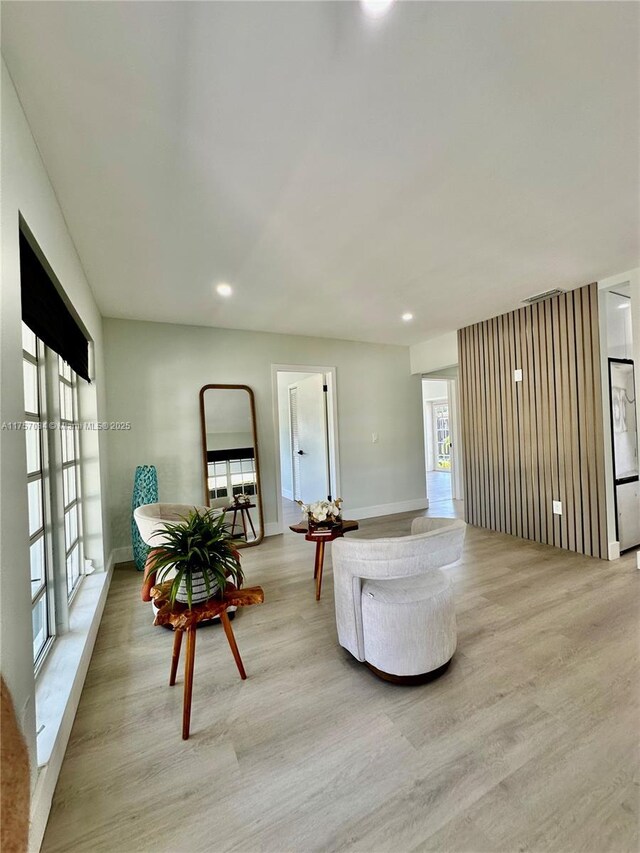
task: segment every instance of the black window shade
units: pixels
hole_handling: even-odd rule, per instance
[[[245,448],[240,448],[220,450],[207,450],[207,462],[248,459],[253,459],[255,455],[255,451],[253,447],[249,447]]]
[[[25,324],[50,348],[62,357],[80,377],[89,381],[89,346],[88,341],[67,307],[48,273],[21,230],[19,237],[20,241],[20,262],[22,317]]]

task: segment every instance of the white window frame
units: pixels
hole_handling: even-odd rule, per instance
[[[213,461],[207,463],[207,483],[210,499],[228,499],[230,505],[233,504],[235,494],[234,489],[241,486],[244,493],[244,485],[253,485],[253,490],[250,494],[257,495],[257,473],[255,455],[251,458],[247,457]],[[231,464],[240,464],[240,472],[232,472]],[[226,491],[226,495],[218,495],[218,491]],[[233,482],[239,478],[241,478],[241,482]],[[216,482],[224,479],[224,483]],[[248,476],[252,479],[244,479]]]
[[[42,539],[44,543],[44,573],[42,582],[32,595],[32,614],[44,598],[46,605],[46,639],[34,654],[34,671],[38,674],[59,633],[68,630],[71,605],[81,586],[84,575],[83,519],[81,485],[82,460],[79,437],[80,416],[77,374],[23,324],[23,361],[35,366],[37,371],[37,412],[27,410],[27,385],[25,379],[25,436],[28,443],[32,430],[37,430],[40,467],[27,472],[27,483],[41,482],[42,523],[37,530],[29,530],[29,549]],[[77,570],[70,576],[70,561],[77,548]],[[73,481],[65,480],[65,472],[74,470]],[[69,500],[67,491],[72,483],[75,493]],[[69,538],[72,519],[75,526],[75,535]],[[35,356],[29,349],[35,339]]]
[[[33,662],[35,673],[39,672],[55,640],[56,632],[56,604],[54,566],[52,544],[51,505],[49,493],[50,471],[50,464],[45,426],[47,422],[46,393],[46,347],[27,327],[23,325],[23,361],[35,367],[35,388],[36,402],[35,411],[28,409],[26,400],[27,382],[24,387],[25,407],[25,441],[28,443],[36,432],[39,461],[39,466],[31,471],[27,470],[27,484],[40,482],[41,525],[33,532],[29,528],[29,551],[31,564],[31,548],[42,540],[42,554],[43,572],[40,585],[34,590],[32,585],[32,623],[36,608],[44,601],[45,629],[45,639],[34,652]],[[35,353],[30,351],[28,341],[32,340]],[[29,457],[27,452],[27,469]]]
[[[80,471],[81,465],[79,434],[80,421],[79,414],[78,375],[57,355],[58,402],[60,411],[59,426],[59,466],[60,476],[59,483],[63,520],[63,537],[60,550],[64,555],[64,565],[67,595],[69,602],[73,600],[82,580],[84,560]],[[74,498],[67,502],[67,487],[65,483],[65,472],[74,470],[73,481]],[[75,519],[75,537],[68,542],[67,529],[67,517]],[[70,574],[69,565],[74,548],[77,552],[77,573]]]

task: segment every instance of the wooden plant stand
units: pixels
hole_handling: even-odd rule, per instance
[[[221,598],[214,598],[196,605],[189,609],[188,605],[176,601],[172,606],[169,599],[172,582],[168,581],[152,587],[150,595],[158,609],[154,625],[171,625],[174,630],[174,640],[169,682],[170,686],[175,685],[177,671],[180,655],[183,633],[187,633],[187,649],[185,667],[182,733],[183,740],[189,739],[196,641],[196,631],[198,624],[219,617],[241,678],[246,679],[246,674],[227,612],[230,606],[241,607],[264,603],[264,593],[261,587],[253,587],[239,590],[231,583],[227,582],[225,590]]]

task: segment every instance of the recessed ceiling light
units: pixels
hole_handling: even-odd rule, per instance
[[[413,314],[410,312],[404,312],[402,316],[402,320],[406,322],[413,320]]]
[[[376,19],[380,18],[387,14],[394,2],[394,0],[361,0],[361,4],[363,11],[368,17]]]
[[[225,283],[221,283],[216,286],[216,290],[218,294],[224,297],[228,297],[233,293],[232,288],[229,284]]]

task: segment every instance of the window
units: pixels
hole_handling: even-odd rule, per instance
[[[32,611],[33,655],[35,666],[40,662],[53,636],[54,616],[54,597],[50,574],[49,543],[47,534],[44,485],[46,450],[43,439],[45,434],[42,428],[44,409],[43,369],[44,347],[29,328],[23,325],[23,364],[25,415],[25,433],[27,460],[27,482]]]
[[[231,500],[234,495],[243,494],[256,495],[256,480],[255,457],[244,456],[240,458],[220,459],[208,462],[208,484],[210,499],[227,497]],[[230,450],[229,454],[236,455],[237,451]]]
[[[64,289],[47,262],[26,222],[20,216],[19,235],[25,413],[25,433],[28,467],[28,512],[32,597],[33,647],[35,670],[39,670],[57,632],[66,630],[69,623],[69,605],[80,585],[83,567],[82,510],[80,487],[79,378],[90,381],[89,362],[89,340],[64,295]]]
[[[65,621],[65,614],[56,613],[56,601],[59,607],[72,600],[82,577],[83,555],[80,474],[78,375],[23,323],[23,367],[25,410],[25,435],[27,459],[29,544],[30,552],[34,665],[38,669],[54,639],[56,622]],[[47,428],[48,422],[56,425],[57,429]]]
[[[79,443],[78,386],[78,378],[74,371],[58,356],[58,376],[60,419],[60,448],[62,489],[64,518],[64,548],[67,590],[67,597],[72,597],[81,576],[82,551],[79,470],[80,464]]]

